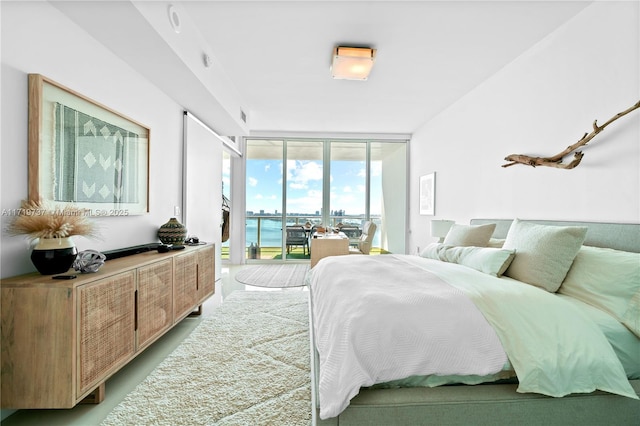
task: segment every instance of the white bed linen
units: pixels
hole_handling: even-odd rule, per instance
[[[313,269],[310,276],[314,321],[314,330],[320,365],[319,389],[320,417],[324,419],[338,415],[362,387],[415,375],[486,375],[499,372],[508,359],[495,332],[469,298],[461,291],[449,285],[427,271],[408,264],[395,256],[379,256],[375,262],[368,256],[342,256],[322,259]]]
[[[482,320],[474,319],[472,323],[490,322],[499,337],[519,378],[518,392],[534,392],[559,397],[571,393],[586,393],[598,389],[637,399],[613,350],[596,324],[570,304],[554,295],[527,284],[508,278],[496,278],[462,266],[408,255],[386,255],[374,258],[368,256],[330,257],[319,262],[309,275],[313,307],[315,339],[320,359],[319,397],[321,418],[333,417],[339,414],[361,387],[417,374],[459,374],[442,364],[440,373],[431,366],[425,369],[423,363],[434,355],[425,356],[425,351],[443,350],[445,340],[471,347],[475,344],[484,343],[483,351],[494,351],[487,343],[493,339],[486,331],[482,338],[463,337],[441,327],[454,321],[459,329],[469,328],[457,323],[461,316],[454,313],[454,305],[466,306],[462,311],[465,316],[479,307]],[[440,297],[412,278],[409,265],[428,270],[467,295],[474,303],[456,293],[454,302],[445,302],[444,317],[422,304],[427,300]],[[488,374],[499,371],[506,359],[489,356],[493,363],[486,371],[467,374]],[[426,329],[437,334],[428,338],[418,338],[429,347],[421,347],[415,352],[410,352],[417,347],[415,333]],[[444,351],[445,355],[438,363],[466,352],[457,347]],[[374,355],[370,358],[359,353],[345,353],[362,344],[366,353]],[[432,281],[443,293],[449,293],[439,280]],[[425,327],[408,327],[414,320]],[[439,343],[429,345],[429,339],[434,339]],[[395,262],[395,267],[381,265]],[[417,276],[429,277],[423,272]]]

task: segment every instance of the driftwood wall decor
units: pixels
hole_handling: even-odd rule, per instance
[[[593,130],[589,133],[585,133],[581,139],[574,144],[569,146],[561,152],[551,157],[536,157],[527,155],[515,154],[507,156],[504,160],[510,162],[501,166],[504,167],[509,167],[516,164],[528,165],[534,167],[539,166],[543,166],[566,169],[572,169],[579,165],[584,155],[581,151],[576,151],[572,161],[568,163],[562,163],[563,158],[580,147],[584,146],[590,141],[606,127],[613,122],[636,109],[640,108],[640,101],[631,107],[617,114],[602,125],[598,125],[596,119],[593,123]]]

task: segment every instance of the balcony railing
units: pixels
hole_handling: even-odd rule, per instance
[[[247,258],[257,258],[268,259],[282,257],[282,240],[283,236],[282,227],[282,216],[258,214],[246,215],[246,240],[245,245]],[[330,216],[329,224],[323,224],[326,226],[335,227],[340,223],[346,226],[356,226],[360,228],[364,220],[363,216],[335,215]],[[286,215],[286,226],[297,225],[304,225],[310,223],[312,226],[322,224],[322,217],[315,215]],[[287,258],[304,258],[308,259],[310,255],[304,255],[301,247],[295,247],[287,254]],[[372,252],[380,252],[376,234],[373,244]],[[380,226],[380,216],[370,218]],[[252,244],[258,248],[252,254],[251,247]]]

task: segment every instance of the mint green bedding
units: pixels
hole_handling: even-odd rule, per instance
[[[506,277],[498,278],[483,274],[466,267],[413,256],[402,256],[409,262],[427,268],[449,284],[465,292],[473,301],[496,331],[518,376],[518,392],[533,392],[558,397],[574,393],[586,393],[601,390],[631,398],[638,399],[627,378],[624,368],[602,331],[584,312],[554,294]],[[580,354],[579,358],[575,357],[576,352]]]

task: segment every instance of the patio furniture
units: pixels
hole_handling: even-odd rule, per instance
[[[360,240],[360,237],[362,233],[361,229],[355,226],[348,226],[342,225],[344,226],[339,227],[340,231],[344,233],[349,239],[349,246],[357,246]]]
[[[310,253],[309,248],[309,241],[307,233],[305,230],[304,226],[286,226],[286,244],[287,254],[289,254],[292,247],[302,246],[303,250],[303,255],[306,255]]]
[[[357,247],[349,247],[349,254],[360,254],[369,255],[371,248],[372,243],[377,227],[375,223],[368,221],[363,225],[362,233],[359,238],[357,245]]]

